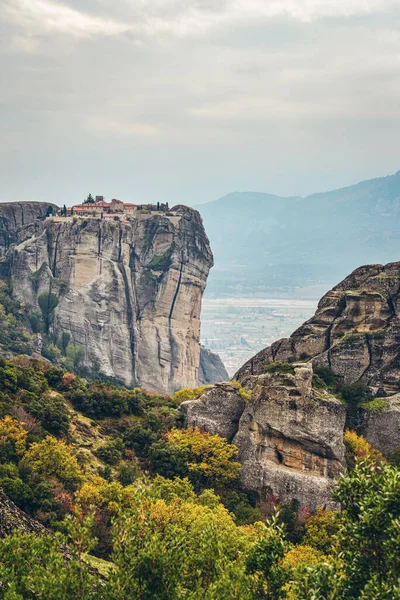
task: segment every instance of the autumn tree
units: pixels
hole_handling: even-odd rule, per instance
[[[239,477],[240,463],[234,460],[238,453],[237,447],[229,443],[219,435],[214,435],[192,428],[182,430],[174,428],[170,431],[151,447],[150,454],[150,460],[153,470],[166,477],[187,476],[197,487],[212,485],[224,485],[234,482]]]

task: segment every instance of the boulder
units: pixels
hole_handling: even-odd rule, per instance
[[[183,402],[178,409],[184,414],[185,427],[196,427],[211,434],[217,434],[231,441],[237,432],[239,421],[245,407],[245,403],[239,392],[238,387],[228,383],[219,383],[204,392],[201,397],[195,400]]]

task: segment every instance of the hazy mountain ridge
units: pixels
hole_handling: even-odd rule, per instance
[[[275,292],[280,290],[287,292],[295,288],[309,285],[333,283],[361,264],[372,263],[385,263],[396,259],[398,251],[397,233],[400,219],[400,170],[395,175],[373,179],[333,191],[313,194],[305,198],[297,197],[280,197],[275,195],[249,192],[235,192],[215,201],[199,206],[215,257],[216,266],[209,280],[208,293],[221,294],[246,294]]]

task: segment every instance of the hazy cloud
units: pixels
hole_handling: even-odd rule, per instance
[[[240,188],[291,194],[310,192],[397,170],[400,101],[399,1],[379,0],[140,0],[68,0],[4,0],[0,9],[2,36],[0,40],[1,72],[1,158],[4,171],[0,181],[1,199],[50,199],[56,190],[60,203],[91,191],[95,193],[194,203]]]

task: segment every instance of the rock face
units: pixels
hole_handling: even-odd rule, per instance
[[[400,449],[400,394],[396,394],[388,398],[377,399],[369,404],[365,405],[362,411],[363,433],[369,442],[386,456],[390,456],[394,451]]]
[[[308,364],[298,364],[293,367],[293,373],[269,373],[253,379],[254,387],[248,402],[244,402],[237,387],[227,384],[218,384],[206,391],[199,399],[182,403],[181,409],[185,417],[185,424],[213,434],[217,433],[237,445],[242,466],[241,473],[242,484],[248,489],[256,490],[262,498],[272,493],[284,504],[296,499],[305,507],[314,510],[319,506],[332,507],[331,493],[337,477],[344,468],[344,455],[343,434],[346,416],[345,406],[325,390],[321,391],[314,390],[312,386],[313,367]]]
[[[40,234],[43,230],[45,217],[50,207],[54,211],[58,208],[53,204],[37,202],[14,202],[12,203],[0,203],[0,256],[4,256],[7,251],[12,245],[20,243],[33,235]]]
[[[255,490],[262,494],[270,491],[284,503],[296,498],[301,505],[314,511],[318,506],[332,507],[331,493],[334,486],[334,481],[344,468],[344,456],[343,433],[347,411],[341,402],[325,391],[322,395],[312,388],[312,378],[313,372],[311,366],[300,364],[294,368],[294,374],[269,373],[259,377],[241,417],[237,434],[233,441],[238,446],[242,470],[242,483],[246,488]]]
[[[160,214],[140,215],[123,222],[98,219],[48,218],[43,229],[10,250],[9,255],[14,281],[14,295],[34,311],[39,311],[38,299],[45,294],[55,294],[58,305],[50,312],[51,326],[56,335],[69,334],[71,344],[82,348],[84,365],[98,369],[102,374],[119,379],[129,386],[139,386],[160,392],[169,393],[186,386],[195,387],[199,380],[200,348],[199,340],[201,300],[213,258],[200,216],[197,211],[181,206],[172,208],[173,217]]]
[[[237,432],[240,418],[243,413],[245,407],[245,403],[240,394],[238,388],[228,383],[220,383],[207,390],[199,399],[190,401],[183,402],[180,406],[180,410],[184,415],[186,427],[196,427],[203,431],[213,434],[217,434],[231,441]]]
[[[199,384],[202,385],[210,384],[220,382],[225,382],[229,380],[229,375],[220,357],[202,346],[201,345],[200,352]]]
[[[39,535],[44,533],[46,530],[42,524],[30,517],[16,506],[4,493],[0,488],[0,538],[4,538],[8,535],[12,534],[18,530],[24,533],[34,533]]]
[[[266,364],[274,362],[289,362],[299,360],[311,360],[314,366],[327,366],[346,383],[361,382],[369,386],[374,393],[394,394],[399,390],[400,370],[400,263],[392,263],[385,265],[370,265],[359,268],[324,296],[320,301],[315,315],[292,334],[290,338],[278,341],[259,353],[239,370],[234,377],[244,385],[255,375],[261,374]]]
[[[244,406],[233,441],[239,448],[243,484],[263,496],[269,490],[283,502],[296,498],[302,506],[312,509],[319,505],[332,506],[331,493],[336,478],[344,467],[343,434],[346,422],[346,406],[330,394],[329,389],[320,387],[321,379],[316,380],[313,388],[313,370],[317,367],[328,367],[343,384],[361,383],[368,388],[375,399],[358,407],[358,425],[368,441],[387,456],[400,449],[400,262],[386,265],[372,265],[359,268],[322,298],[315,315],[287,339],[279,340],[247,362],[235,375],[235,379],[252,392],[250,399]],[[225,423],[231,414],[237,422],[237,413],[228,406],[219,408],[218,388],[214,388],[214,393],[206,392],[213,402],[203,397],[189,404],[186,409],[186,421],[209,431],[232,437],[233,426],[229,429]]]

